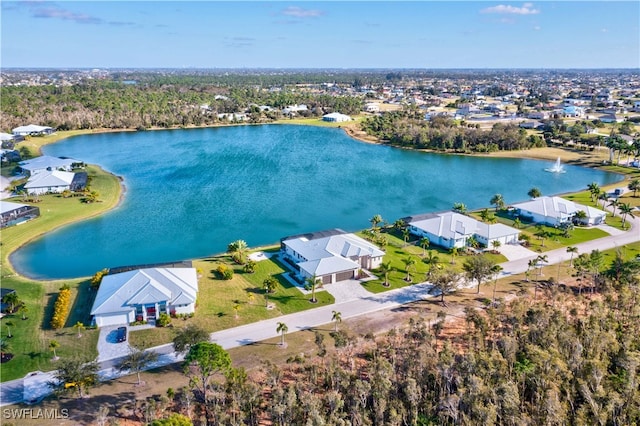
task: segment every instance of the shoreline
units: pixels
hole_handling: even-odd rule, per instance
[[[483,154],[452,153],[423,149],[417,149],[410,147],[402,147],[386,144],[376,138],[369,136],[357,129],[355,123],[333,127],[342,130],[348,136],[357,141],[373,145],[389,146],[393,148],[412,150],[425,153],[487,157],[510,158],[524,158],[538,160],[554,160],[562,153],[567,154],[567,151],[577,156],[586,152],[554,147],[536,148],[546,152],[541,155],[531,155],[530,150],[508,151],[501,151]],[[84,277],[43,279],[30,277],[16,270],[10,259],[17,250],[51,232],[73,224],[105,214],[116,209],[123,203],[127,190],[123,177],[115,174],[96,164],[99,169],[115,178],[118,183],[118,196],[115,204],[103,210],[77,220],[66,221],[52,228],[41,232],[25,241],[2,256],[7,261],[8,269],[16,276],[36,282],[48,282],[66,279],[79,279]],[[42,155],[42,147],[72,138],[76,136],[107,133],[132,132],[140,131],[135,129],[107,129],[102,128],[83,131],[70,131],[74,133],[50,140],[43,140],[34,147],[38,154]],[[237,123],[219,124],[207,126],[197,126],[166,128],[151,128],[143,131],[178,130],[200,129],[250,125],[289,124],[281,121],[269,123]],[[562,161],[568,164],[597,169],[601,164],[582,160],[584,161]],[[314,123],[297,123],[292,123],[292,125],[304,125],[320,127]],[[618,173],[621,177],[620,182],[626,180],[624,173]],[[563,192],[555,195],[567,195],[573,192]],[[202,258],[218,255],[212,254]]]

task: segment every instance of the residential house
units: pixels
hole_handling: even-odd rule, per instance
[[[60,193],[66,190],[72,190],[77,191],[85,188],[87,182],[86,173],[83,172],[77,173],[55,170],[53,171],[45,171],[37,173],[29,178],[24,188],[28,193],[38,195],[50,193]]]
[[[136,321],[153,321],[161,314],[188,314],[194,312],[198,288],[197,274],[195,268],[149,268],[135,270],[104,276],[97,293],[91,312],[95,324],[99,327],[114,325],[126,324]]]
[[[52,134],[54,131],[53,127],[34,125],[35,124],[31,124],[24,126],[20,126],[11,130],[14,136],[37,136],[48,135]]]
[[[508,244],[514,244],[518,242],[520,231],[516,229],[503,224],[488,224],[477,220],[469,216],[450,211],[433,213],[402,218],[408,225],[409,232],[420,237],[426,237],[433,244],[450,249],[455,247],[462,248],[468,245],[470,239],[474,239],[483,246],[490,247],[496,241],[503,245]]]
[[[345,122],[350,121],[352,120],[350,116],[336,112],[332,112],[334,113],[327,114],[322,117],[323,122],[324,121],[331,122]]]
[[[375,269],[382,263],[382,259],[385,253],[373,244],[355,235],[339,229],[312,233],[282,238],[280,253],[281,257],[294,266],[300,278],[304,280],[315,276],[324,284],[329,284],[356,278],[360,269]]]
[[[72,169],[72,165],[78,163],[78,161],[73,159],[53,157],[51,156],[41,156],[29,160],[25,160],[18,163],[22,173],[27,175],[32,176],[40,172],[57,170],[70,172]]]
[[[552,226],[557,226],[574,221],[584,225],[596,225],[604,223],[607,215],[605,211],[592,207],[575,203],[572,201],[557,197],[544,196],[521,203],[517,203],[512,206],[515,210],[516,214],[528,220],[538,223],[546,224]],[[578,211],[584,211],[587,216],[583,219],[577,219],[575,216]]]
[[[604,123],[620,123],[624,121],[624,117],[621,116],[616,114],[605,114],[599,118],[600,121]]]
[[[28,221],[41,215],[39,208],[34,206],[23,204],[4,201],[0,201],[0,227],[2,228]]]
[[[563,115],[566,117],[583,117],[585,113],[583,108],[578,106],[572,105],[568,106],[565,106],[562,111]]]

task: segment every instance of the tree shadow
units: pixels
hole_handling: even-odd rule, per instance
[[[65,326],[69,327],[74,325],[78,322],[81,322],[86,325],[91,322],[90,312],[95,296],[96,292],[94,292],[90,284],[90,280],[87,280],[80,283],[76,289],[77,293],[75,300],[70,310]]]
[[[50,323],[51,319],[53,315],[55,302],[59,293],[45,293],[45,302],[44,313],[42,318],[41,327],[44,330],[52,330]]]

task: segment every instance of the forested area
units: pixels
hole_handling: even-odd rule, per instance
[[[251,87],[235,87],[199,84],[189,85],[188,80],[175,83],[161,82],[131,84],[109,81],[91,81],[71,86],[57,87],[49,85],[44,86],[5,86],[0,89],[0,117],[4,131],[30,123],[49,126],[61,130],[101,128],[167,128],[179,126],[200,126],[220,123],[217,114],[249,111],[248,121],[256,123],[271,121],[282,117],[280,109],[285,106],[295,104],[306,104],[310,111],[301,111],[300,115],[319,116],[336,111],[348,114],[357,114],[361,109],[363,100],[349,96],[333,96],[285,90],[278,92],[270,92]],[[269,105],[275,110],[261,112],[258,105]],[[207,104],[210,108],[202,110],[199,106]]]
[[[267,361],[259,372],[248,375],[244,370],[231,368],[229,356],[217,345],[206,342],[193,345],[186,358],[191,364],[185,371],[192,379],[191,383],[163,403],[164,408],[190,417],[195,424],[224,425],[258,424],[297,425],[632,425],[640,423],[640,316],[638,271],[640,264],[637,260],[626,261],[619,255],[607,266],[601,256],[583,254],[591,266],[579,274],[582,280],[579,286],[559,286],[552,278],[537,283],[546,289],[540,294],[480,309],[466,308],[462,331],[451,334],[443,316],[431,324],[418,317],[402,329],[394,329],[382,336],[351,336],[339,329],[332,334],[336,351],[326,351],[331,344],[316,332],[317,357],[296,356],[282,368]],[[148,400],[141,411],[148,423],[157,416],[160,402]]]
[[[459,125],[452,119],[440,116],[432,117],[430,121],[424,120],[420,115],[406,111],[400,111],[371,117],[362,121],[361,126],[364,131],[392,145],[456,152],[491,152],[501,150],[517,150],[545,146],[545,142],[541,137],[533,135],[528,136],[525,130],[513,124],[496,123],[490,131],[481,130],[472,125]]]

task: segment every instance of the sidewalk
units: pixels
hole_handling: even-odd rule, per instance
[[[359,285],[359,291],[349,294],[335,290],[336,304],[282,316],[216,332],[210,335],[210,340],[228,349],[280,336],[276,331],[278,321],[288,325],[289,332],[305,330],[332,322],[333,311],[340,312],[343,320],[361,315],[395,307],[408,303],[432,297],[429,293],[431,285],[427,283],[422,283],[378,294],[371,294]],[[52,392],[46,384],[52,377],[52,372],[44,373],[38,372],[25,378],[3,383],[0,392],[0,406],[23,402],[37,402]],[[576,245],[579,253],[588,253],[596,249],[605,250],[622,246],[640,240],[640,234],[637,229],[636,219],[628,221],[630,229],[622,234],[609,236]],[[537,252],[528,256],[522,256],[526,253],[518,253],[513,260],[500,264],[503,268],[502,277],[525,272],[528,268],[528,261],[538,256]],[[159,360],[151,368],[158,367],[181,361],[184,357],[174,353],[171,343],[148,349],[160,354]],[[99,373],[101,380],[108,380],[125,375],[114,368],[120,358],[104,359],[101,354],[101,369]],[[544,252],[550,264],[568,261],[572,255],[563,248]],[[335,293],[326,285],[325,289]]]

